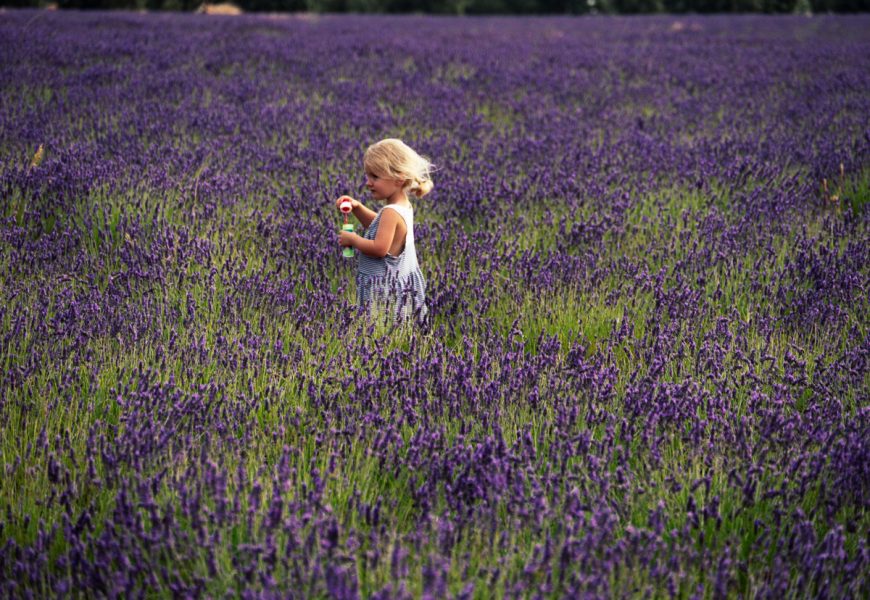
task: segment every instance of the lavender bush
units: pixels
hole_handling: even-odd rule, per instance
[[[0,13],[0,361],[0,595],[7,597],[121,596],[401,598],[578,597],[867,597],[870,566],[870,404],[868,400],[868,200],[870,186],[870,17],[563,18],[279,17],[20,12]],[[418,251],[429,286],[430,324],[393,330],[354,307],[353,264],[341,258],[334,198],[346,192],[362,197],[364,147],[382,137],[400,137],[439,164],[432,195],[416,203]]]

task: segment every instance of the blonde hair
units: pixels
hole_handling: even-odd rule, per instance
[[[400,140],[392,138],[388,138],[380,141],[368,147],[364,156],[364,165],[367,170],[380,177],[403,180],[407,181],[404,189],[413,192],[419,199],[431,191],[433,187],[430,173],[433,166],[427,158],[420,155]]]

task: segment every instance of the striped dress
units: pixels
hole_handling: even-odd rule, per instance
[[[364,233],[363,238],[374,241],[382,212],[388,209],[397,211],[405,222],[407,231],[403,251],[397,256],[387,255],[382,258],[374,258],[358,252],[358,267],[356,280],[358,302],[360,306],[369,307],[373,305],[381,305],[394,312],[396,320],[403,320],[413,315],[419,320],[424,319],[429,311],[425,303],[425,292],[426,286],[416,255],[413,230],[413,208],[395,205],[385,205],[378,213]]]

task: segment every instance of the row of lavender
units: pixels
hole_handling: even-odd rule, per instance
[[[870,183],[870,19],[850,18],[461,19],[378,17],[246,17],[216,20],[189,15],[56,14],[23,11],[0,13],[0,219],[2,390],[0,413],[0,587],[4,595],[223,595],[317,597],[681,596],[778,595],[857,597],[867,594],[870,457],[867,360],[868,190]],[[339,256],[333,198],[344,192],[362,196],[361,154],[368,142],[399,136],[439,165],[434,193],[416,204],[418,249],[428,281],[431,322],[424,329],[389,331],[353,307],[353,266]]]

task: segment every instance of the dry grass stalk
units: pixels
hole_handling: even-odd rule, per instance
[[[45,155],[44,149],[44,145],[40,144],[33,157],[30,164],[29,168],[32,169],[39,167],[43,160]]]

